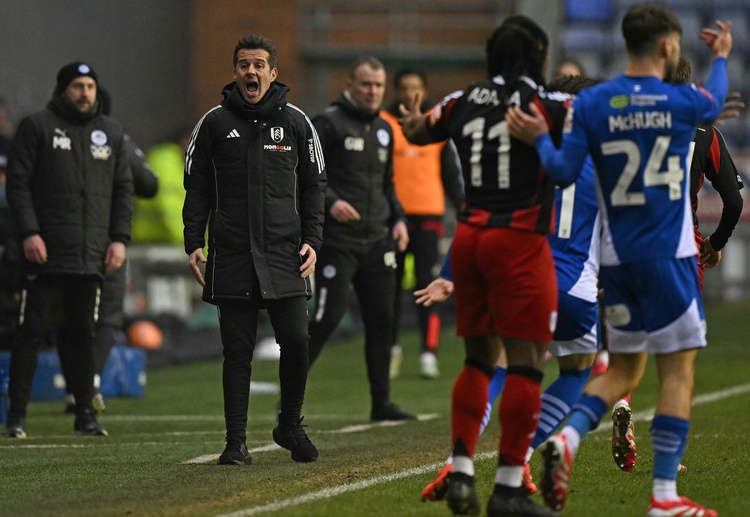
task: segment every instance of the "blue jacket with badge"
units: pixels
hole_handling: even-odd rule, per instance
[[[187,148],[184,181],[186,195],[183,211],[185,250],[187,254],[205,246],[204,235],[208,226],[208,252],[203,300],[215,304],[225,301],[254,299],[259,294],[264,299],[278,299],[303,295],[309,297],[313,294],[309,278],[301,279],[299,268],[304,260],[299,254],[302,244],[307,243],[317,252],[322,245],[323,197],[326,181],[325,167],[316,131],[305,114],[286,100],[288,86],[274,82],[258,104],[246,103],[233,82],[223,88],[223,102],[207,112],[197,124]]]

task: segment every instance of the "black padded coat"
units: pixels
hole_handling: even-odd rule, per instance
[[[301,279],[299,268],[304,260],[299,254],[302,244],[307,242],[317,253],[322,243],[323,204],[326,175],[317,134],[305,113],[285,100],[289,88],[275,81],[258,104],[248,104],[241,96],[233,82],[223,88],[223,102],[206,113],[195,127],[187,149],[184,182],[186,196],[183,211],[185,250],[187,255],[204,246],[204,232],[208,226],[208,251],[203,301],[216,304],[232,300],[271,299],[312,295],[310,278]]]
[[[26,117],[19,125],[10,150],[7,177],[7,197],[16,236],[21,240],[39,233],[47,247],[48,261],[42,265],[23,262],[26,274],[72,274],[93,275],[103,278],[105,273],[104,257],[111,241],[128,242],[131,234],[133,181],[131,171],[124,156],[124,136],[122,126],[114,119],[100,113],[98,102],[88,114],[79,113],[57,94],[48,104],[46,109]]]

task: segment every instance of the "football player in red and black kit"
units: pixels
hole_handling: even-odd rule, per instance
[[[721,261],[721,251],[726,244],[740,218],[743,207],[743,200],[740,191],[743,184],[726,146],[723,136],[715,126],[698,126],[695,134],[693,156],[691,163],[691,184],[690,188],[696,243],[699,250],[699,281],[703,287],[703,274],[706,267],[715,267]],[[698,193],[702,187],[704,179],[708,179],[712,186],[719,194],[722,200],[722,214],[718,226],[710,236],[703,237],[700,231],[697,213],[698,205]]]
[[[716,127],[708,125],[697,126],[690,157],[690,192],[696,242],[699,252],[698,259],[700,284],[703,288],[703,274],[706,267],[711,268],[717,266],[721,259],[721,251],[726,244],[740,218],[743,207],[743,201],[740,191],[744,185],[726,146],[723,136]],[[699,230],[698,211],[698,194],[706,178],[720,195],[722,202],[722,214],[718,225],[713,234],[704,238]],[[688,59],[681,56],[673,77],[665,79],[676,84],[682,84],[690,81],[692,68]],[[737,116],[731,106],[725,106],[719,119]]]
[[[545,114],[559,140],[570,97],[565,94],[545,92],[542,86],[549,38],[536,23],[522,15],[508,18],[486,42],[488,79],[445,97],[428,118],[419,112],[419,98],[401,112],[404,133],[412,143],[425,144],[452,138],[458,149],[466,191],[466,208],[460,212],[452,250],[452,272],[455,284],[456,332],[465,338],[466,360],[453,388],[452,413],[453,470],[449,475],[445,498],[454,514],[479,514],[480,506],[474,487],[473,458],[488,397],[488,387],[501,346],[506,348],[508,362],[507,377],[498,415],[502,430],[499,445],[499,464],[495,478],[494,491],[487,508],[488,515],[550,515],[554,513],[531,502],[521,484],[525,454],[537,427],[545,353],[556,325],[557,291],[555,268],[546,235],[552,230],[554,185],[542,169],[535,149],[510,137],[504,117],[509,105],[526,106],[533,101]]]

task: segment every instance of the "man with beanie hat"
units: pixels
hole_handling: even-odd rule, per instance
[[[7,193],[10,212],[17,238],[21,242],[23,257],[22,302],[18,328],[11,351],[8,418],[3,437],[26,438],[25,417],[39,350],[49,333],[56,333],[61,354],[68,354],[72,367],[67,380],[76,400],[74,430],[80,435],[106,436],[108,432],[97,422],[92,406],[95,365],[95,328],[103,276],[119,269],[125,260],[125,247],[131,232],[133,179],[123,154],[124,142],[123,129],[118,122],[102,113],[97,98],[97,76],[89,64],[74,61],[60,69],[52,98],[45,109],[27,117],[20,123],[11,147],[8,166]]]
[[[90,77],[94,82],[98,83],[98,79],[97,75],[91,67],[85,63],[81,62],[73,62],[61,68],[57,75],[57,82],[54,94],[59,96],[75,78],[82,77]]]
[[[103,373],[111,351],[118,341],[125,339],[123,331],[125,323],[124,301],[127,279],[127,268],[125,264],[121,268],[105,277],[102,286],[96,326],[96,362],[93,407],[97,414],[103,413],[106,409],[104,398],[99,390]],[[124,138],[124,155],[133,177],[133,191],[134,199],[139,198],[149,199],[155,197],[159,188],[159,178],[146,162],[144,153],[127,133]],[[103,87],[97,86],[97,100],[102,114],[110,116],[112,107],[111,95]],[[66,386],[66,394],[65,413],[75,413],[75,398],[72,393],[70,386]],[[61,368],[64,376],[68,379],[71,363],[77,359],[60,353]]]

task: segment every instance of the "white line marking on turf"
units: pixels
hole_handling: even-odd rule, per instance
[[[364,424],[348,426],[339,429],[324,431],[328,433],[341,434],[366,431],[378,427],[390,427],[403,425],[409,421],[406,420],[402,420],[398,421],[386,421],[376,422],[368,424]],[[439,414],[434,413],[432,414],[427,414],[417,415],[417,421],[427,421],[435,419],[439,417]]]
[[[266,512],[274,512],[290,507],[334,497],[349,492],[365,489],[375,485],[426,473],[435,470],[443,465],[443,463],[434,463],[391,474],[371,478],[356,482],[339,485],[285,500],[276,501],[265,505],[246,509],[231,513],[221,515],[218,517],[243,517],[255,515]],[[493,452],[477,454],[474,458],[481,459],[486,459],[497,454]]]
[[[714,392],[704,394],[693,397],[692,406],[702,405],[726,398],[750,392],[750,384],[746,384]],[[635,412],[633,415],[633,421],[650,421],[653,419],[655,408],[651,408],[646,410]],[[601,426],[595,431],[602,430],[612,430],[606,426]]]
[[[97,440],[99,442],[95,444],[31,444],[5,445],[0,445],[0,449],[65,449],[88,448],[107,446],[107,442]],[[163,442],[139,442],[137,443],[122,443],[117,446],[133,446],[137,447],[144,446],[164,446]]]
[[[181,462],[184,464],[201,464],[214,462],[218,461],[220,454],[206,454]],[[250,449],[248,452],[252,453],[273,451],[274,450],[281,449],[281,447],[274,443],[267,445],[261,446]]]
[[[295,497],[277,501],[260,506],[253,507],[226,514],[221,514],[216,517],[245,517],[265,513],[275,512],[290,507],[330,498],[349,492],[365,489],[376,485],[412,476],[424,474],[435,470],[443,466],[443,463],[432,463],[386,475],[378,476],[352,483],[335,486]],[[692,405],[695,406],[750,392],[750,383],[731,388],[701,395],[694,397]],[[644,420],[651,419],[655,408],[634,413],[633,420]],[[495,458],[497,453],[494,451],[475,454],[475,461]],[[600,430],[610,430],[603,426],[599,426]]]
[[[107,415],[101,418],[102,421],[126,421],[130,422],[139,421],[206,421],[223,420],[224,419],[223,415],[115,415],[111,416]]]
[[[408,421],[385,421],[368,424],[349,426],[340,429],[336,429],[322,432],[331,433],[349,433],[365,431],[377,427],[391,427],[405,424]],[[211,463],[217,461],[220,455],[218,454],[207,454],[183,461],[182,464],[198,464]],[[257,447],[249,450],[250,453],[273,451],[282,448],[272,442],[271,444]],[[440,414],[425,414],[416,416],[418,421],[427,421],[437,418]]]
[[[0,449],[46,449],[69,448],[82,448],[93,447],[93,445],[70,444],[68,445],[43,444],[35,445],[31,444],[27,445],[0,446]]]

